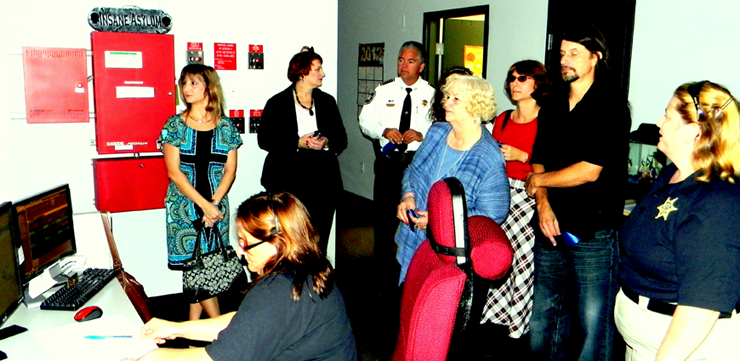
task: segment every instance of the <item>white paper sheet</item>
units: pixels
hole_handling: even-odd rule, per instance
[[[58,355],[55,360],[87,360],[94,361],[120,360],[124,358],[138,358],[158,347],[155,343],[141,338],[140,333],[140,327],[135,325],[122,315],[104,316],[95,320],[67,325],[35,332],[37,337],[50,354]],[[131,335],[133,338],[121,338],[96,340],[84,339],[89,335]]]

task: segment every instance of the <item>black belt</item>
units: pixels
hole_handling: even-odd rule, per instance
[[[398,152],[396,151],[392,151],[386,155],[386,159],[387,158],[391,160],[400,162],[405,163],[410,163],[413,157],[416,152],[414,151],[407,151],[403,153]]]
[[[677,306],[673,304],[658,300],[650,299],[647,306],[648,310],[661,314],[672,317],[674,313]],[[639,295],[636,293],[622,286],[622,290],[625,296],[636,304],[639,304]],[[720,313],[719,318],[729,318],[732,316]],[[740,303],[735,308],[736,312],[740,314]]]
[[[672,317],[676,309],[676,305],[672,304],[662,301],[650,299],[647,306],[648,310],[664,315]],[[622,286],[622,290],[626,297],[634,302],[634,303],[639,305],[639,295],[636,293]]]

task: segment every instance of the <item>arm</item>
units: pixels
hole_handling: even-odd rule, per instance
[[[237,150],[235,149],[228,152],[227,160],[224,166],[224,169],[222,179],[213,195],[213,202],[219,202],[225,197],[228,192],[234,181],[236,176],[237,164]]]
[[[549,203],[548,195],[546,187],[538,187],[532,186],[531,180],[535,175],[544,174],[545,170],[544,166],[539,164],[533,164],[533,173],[530,173],[527,178],[527,192],[530,196],[534,195],[536,204],[538,217],[540,228],[544,235],[549,238],[554,247],[557,243],[553,237],[561,234],[558,221]]]
[[[227,327],[236,313],[235,311],[212,318],[181,322],[173,322],[155,318],[146,323],[142,328],[142,337],[154,341],[159,344],[163,343],[168,339],[173,339],[178,337],[201,341],[212,341],[216,339],[219,333]]]
[[[719,317],[719,312],[690,306],[683,306],[679,305],[676,309],[666,334],[661,344],[656,357],[656,361],[673,360],[684,360],[700,346],[711,330]]]
[[[268,152],[295,152],[298,147],[307,148],[306,141],[312,134],[303,135],[303,137],[299,137],[297,127],[297,120],[292,102],[292,93],[284,91],[270,98],[265,105],[257,136],[259,147]]]
[[[185,175],[180,169],[180,153],[178,148],[169,144],[163,144],[163,150],[165,163],[169,179],[175,184],[182,194],[199,206],[204,212],[206,216],[212,219],[219,219],[223,218],[223,214],[219,210],[210,200],[206,200],[193,186]]]
[[[212,361],[212,358],[207,353],[203,347],[191,348],[186,349],[174,348],[159,348],[154,350],[142,357],[135,361],[179,361],[183,360],[192,361]],[[125,359],[122,361],[129,361],[129,359]]]
[[[530,185],[535,188],[544,187],[548,187],[565,188],[578,186],[589,182],[593,182],[597,180],[603,167],[583,161],[581,161],[558,171],[537,173],[532,174],[528,179],[528,194]],[[530,193],[532,196],[534,193]]]
[[[328,145],[331,152],[338,156],[347,148],[348,141],[346,132],[341,115],[335,100],[332,96],[322,92],[321,94],[322,102],[321,106],[328,110],[327,117],[317,118],[319,131],[326,136]],[[317,109],[317,116],[321,116],[321,111]]]
[[[380,100],[376,99],[376,96],[380,88],[378,86],[370,99],[368,99],[363,107],[359,116],[359,123],[362,133],[373,139],[380,139],[384,138],[384,132],[387,130],[385,124],[383,126],[380,106],[382,105]]]

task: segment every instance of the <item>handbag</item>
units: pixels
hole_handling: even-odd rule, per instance
[[[218,229],[218,223],[214,224],[212,228],[203,227],[199,220],[193,223],[197,230],[196,239],[192,258],[183,262],[183,293],[193,303],[208,299],[226,291],[235,286],[239,287],[247,281],[246,273],[240,262],[235,250],[231,247],[223,247],[221,235]],[[207,243],[216,243],[215,250],[203,254],[201,247],[202,239]]]
[[[140,317],[144,323],[148,322],[152,317],[148,305],[149,299],[144,289],[143,285],[138,282],[133,276],[124,270],[120,259],[115,241],[113,237],[110,222],[110,212],[101,212],[101,216],[109,245],[114,267],[118,272],[116,276],[121,286]]]

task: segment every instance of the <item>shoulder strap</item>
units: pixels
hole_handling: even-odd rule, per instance
[[[504,120],[503,118],[501,130],[503,131],[503,130],[507,123],[510,118],[513,111],[514,110],[507,110],[505,113]]]
[[[110,223],[110,212],[101,212],[100,213],[108,242],[113,262],[114,269],[122,269],[122,264],[120,259],[115,241],[112,234],[112,229]]]

